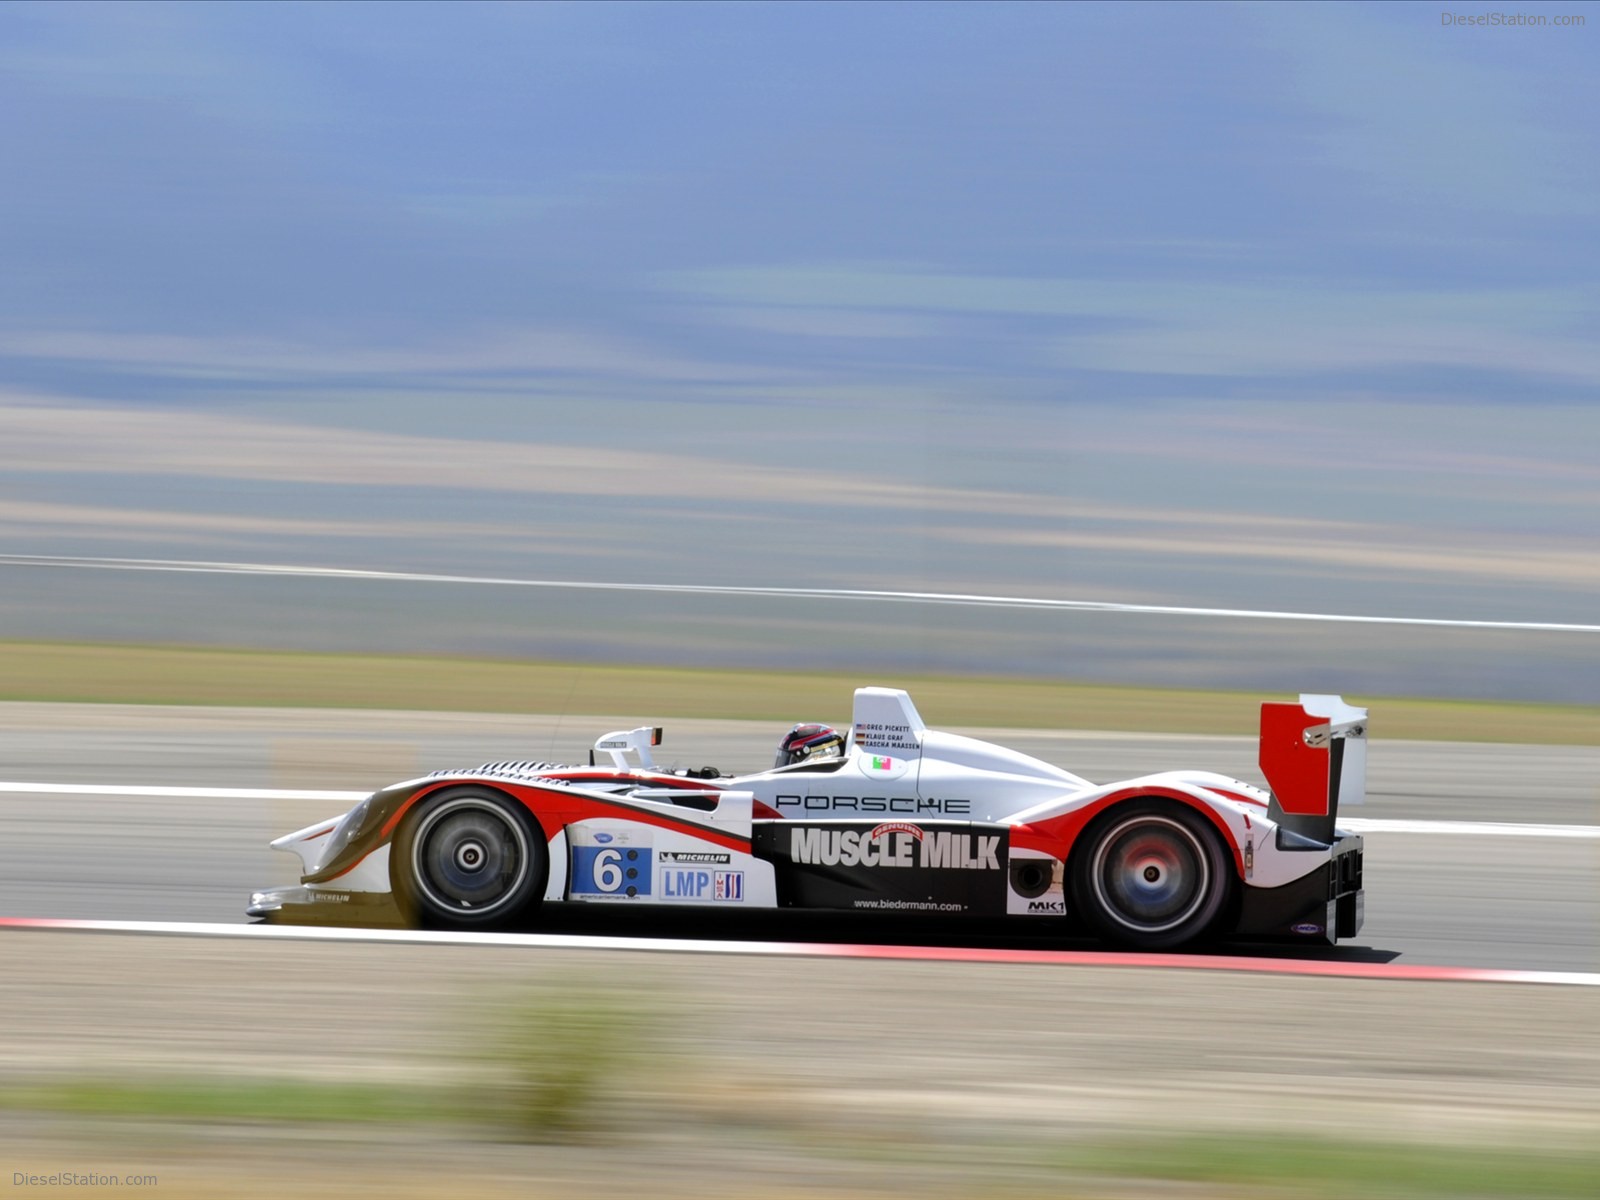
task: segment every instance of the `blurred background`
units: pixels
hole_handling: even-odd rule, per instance
[[[0,553],[273,562],[554,579],[929,590],[1197,606],[1540,622],[1592,622],[1597,614],[1600,348],[1600,81],[1588,27],[1460,28],[1415,5],[21,5],[0,14]],[[73,573],[0,563],[0,636],[664,663],[1033,675],[1130,683],[1600,701],[1596,636],[1515,634],[443,587]]]
[[[1111,702],[1098,695],[1047,721],[1036,692],[1063,682],[1600,703],[1600,635],[67,568],[63,557],[227,561],[519,579],[952,592],[1150,605],[1589,625],[1600,621],[1600,11],[1590,4],[1518,4],[1515,23],[1463,25],[1422,4],[8,4],[0,6],[0,742],[8,786],[0,835],[5,915],[240,921],[248,887],[287,877],[265,840],[328,813],[205,793],[224,784],[371,788],[459,744],[584,748],[598,731],[567,717],[669,701],[701,717],[765,717],[801,689],[757,672],[789,667],[890,684],[917,675],[1013,677],[927,685],[928,713],[963,692],[984,721],[1084,729]],[[136,1174],[162,1196],[650,1195],[655,1196],[1592,1196],[1600,1093],[1600,988],[1083,968],[196,938],[5,930],[0,950],[0,1170],[20,1189]],[[1372,836],[1366,958],[1595,971],[1595,742],[1589,709],[1561,725],[1436,722],[1407,736],[1577,742],[1373,754],[1374,816],[1561,822],[1535,837]],[[314,661],[328,687],[293,692],[275,675],[289,655],[106,656],[66,642],[485,657],[617,666],[497,682],[516,717],[483,718],[486,670],[414,701],[415,663]],[[1107,778],[1197,760],[1252,771],[1252,741],[1139,741],[1117,734],[1071,747]],[[705,709],[679,675],[642,667],[745,668],[751,689]],[[425,714],[201,708],[318,702],[463,711]],[[157,798],[67,792],[86,781],[150,785]],[[767,756],[781,725],[744,721],[737,736]],[[1160,708],[1124,698],[1170,735],[1187,697]],[[51,702],[159,699],[195,708]]]

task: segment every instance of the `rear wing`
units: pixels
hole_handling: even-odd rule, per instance
[[[1297,839],[1317,843],[1320,849],[1334,843],[1336,818],[1341,805],[1361,805],[1365,799],[1367,710],[1347,705],[1339,696],[1302,694],[1298,704],[1265,702],[1262,706],[1259,763],[1271,790],[1268,816],[1279,825],[1282,848],[1293,848]]]

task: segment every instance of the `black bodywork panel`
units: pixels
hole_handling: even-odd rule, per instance
[[[787,820],[755,824],[752,853],[774,864],[779,907],[891,911],[997,916],[1005,914],[1010,830],[1004,826],[963,822]]]

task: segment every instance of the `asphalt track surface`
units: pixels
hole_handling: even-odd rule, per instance
[[[822,1195],[1149,1195],[1148,1184],[1064,1182],[1054,1147],[1119,1139],[1258,1132],[1567,1153],[1589,1147],[1600,1115],[1600,987],[1473,981],[1426,965],[1595,973],[1600,750],[1373,742],[1367,820],[1468,823],[1479,832],[1368,835],[1368,928],[1321,959],[1242,958],[1226,969],[1150,969],[1141,958],[1036,942],[989,943],[1010,957],[964,959],[983,939],[945,937],[938,962],[921,960],[930,936],[913,931],[892,947],[838,943],[819,956],[812,924],[755,928],[760,947],[689,945],[672,954],[625,929],[572,927],[552,940],[470,938],[454,945],[246,925],[241,911],[250,887],[294,880],[294,860],[266,849],[269,838],[343,810],[347,801],[282,795],[363,790],[436,767],[524,757],[581,760],[595,736],[638,720],[0,704],[0,780],[56,786],[0,795],[0,1079],[191,1077],[375,1084],[387,1089],[454,1081],[524,1006],[601,997],[636,1014],[616,1035],[644,1054],[639,1069],[602,1093],[620,1150],[524,1145],[438,1127],[312,1127],[306,1124],[85,1122],[0,1110],[0,1163],[13,1172],[77,1167],[155,1174],[172,1197],[520,1196],[811,1197]],[[1251,740],[1019,733],[989,735],[1101,781],[1185,765],[1254,777]],[[783,731],[750,722],[678,722],[664,747],[686,765],[759,768]],[[5,927],[28,917],[161,922],[163,933]],[[1484,833],[1507,820],[1582,835]],[[240,935],[170,937],[181,920]],[[1283,966],[1337,969],[1356,978],[1275,974]],[[644,927],[637,934],[704,938],[712,930]],[[1222,1185],[1181,1192],[1208,1200],[1235,1192]],[[272,798],[217,794],[216,788],[263,788]],[[194,794],[122,795],[133,785]],[[1381,974],[1406,963],[1424,972],[1410,979]]]
[[[514,758],[584,761],[589,743],[606,730],[644,722],[625,718],[0,704],[0,784],[47,783],[51,790],[0,790],[0,917],[238,924],[250,888],[296,881],[294,859],[267,850],[270,838],[345,810],[347,800],[291,794],[362,791],[430,769]],[[1376,713],[1365,808],[1353,816],[1383,824],[1367,836],[1367,925],[1357,940],[1325,953],[1340,961],[1586,973],[1600,969],[1600,788],[1600,748],[1384,742]],[[1192,767],[1258,780],[1252,739],[974,730],[1101,782],[1169,768]],[[757,722],[684,720],[669,726],[662,761],[745,772],[763,766],[782,731]],[[991,929],[957,934],[908,921],[881,936],[902,943],[1081,949],[1092,947]],[[742,922],[714,932],[746,939],[850,941],[876,935],[857,924],[779,919]],[[548,930],[559,933],[669,937],[686,933],[668,917],[638,922],[611,914],[573,913]],[[125,795],[73,790],[97,786],[199,789],[191,794]],[[230,796],[216,789],[261,789],[268,797]],[[1494,830],[1512,824],[1526,827],[1519,836]]]
[[[972,593],[948,593],[850,589],[538,579],[353,569],[287,564],[73,556],[0,554],[0,567],[220,575],[400,583],[421,583],[543,589],[549,590],[888,602],[927,605],[1112,613],[1347,624],[1582,633],[1600,633],[1598,624],[1409,617],[1179,606]]]

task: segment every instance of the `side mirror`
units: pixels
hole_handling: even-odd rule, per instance
[[[633,769],[627,757],[630,752],[637,756],[639,766],[648,769],[654,769],[655,765],[650,749],[663,743],[663,728],[645,726],[628,731],[616,731],[605,735],[598,739],[590,753],[591,766],[595,764],[595,752],[603,752],[609,755],[614,766],[620,770]]]

